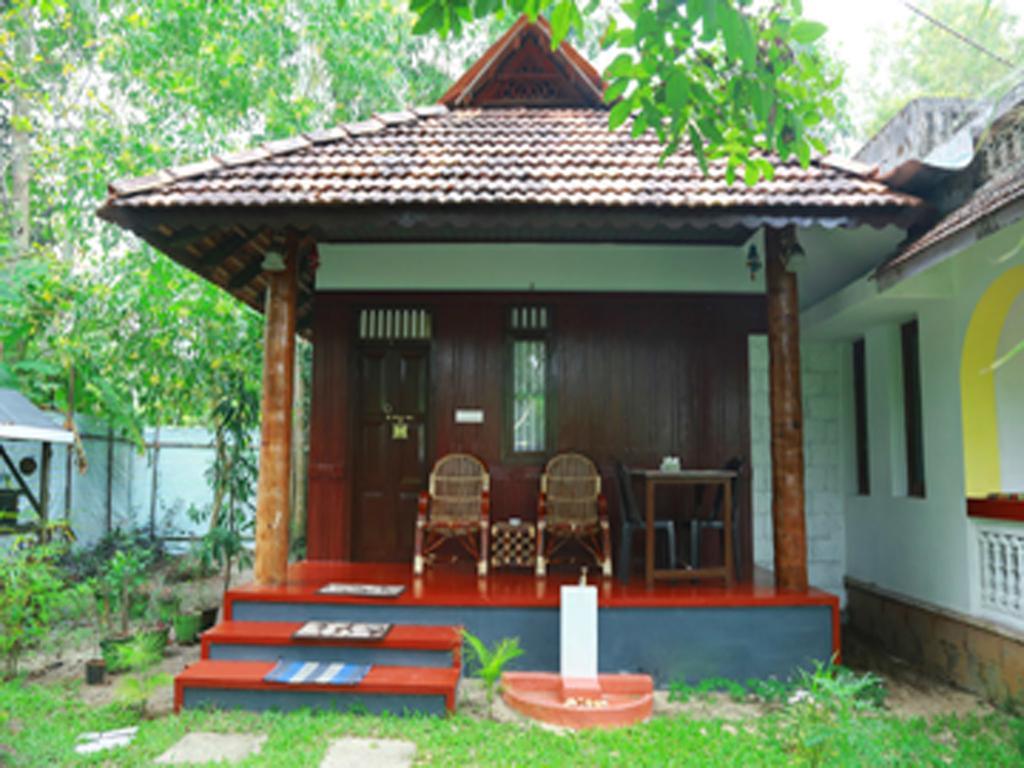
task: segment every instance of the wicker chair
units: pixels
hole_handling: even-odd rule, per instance
[[[419,575],[423,573],[427,557],[450,539],[458,541],[476,561],[478,575],[485,576],[487,572],[489,515],[489,474],[483,462],[469,454],[456,453],[446,455],[436,462],[429,476],[429,489],[420,494],[415,537],[414,574]]]
[[[569,541],[578,541],[595,559],[600,566],[604,577],[612,577],[611,543],[606,501],[601,491],[601,476],[595,464],[587,457],[577,453],[563,453],[549,460],[541,477],[541,493],[538,501],[537,522],[537,547],[536,576],[543,577],[554,553]]]

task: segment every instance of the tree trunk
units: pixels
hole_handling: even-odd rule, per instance
[[[31,241],[30,198],[31,152],[31,125],[30,104],[23,87],[15,84],[13,90],[11,122],[12,126],[12,215],[14,254],[15,260],[25,258],[29,255]],[[32,60],[32,4],[26,3],[16,24],[15,54],[14,58],[15,66],[30,67]],[[22,71],[18,75],[25,76],[28,72]]]
[[[218,525],[222,508],[230,470],[230,460],[226,455],[224,435],[224,429],[222,425],[215,430],[215,457],[214,486],[214,495],[212,504],[208,530],[213,531]]]

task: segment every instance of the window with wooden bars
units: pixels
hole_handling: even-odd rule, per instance
[[[507,451],[514,455],[544,454],[549,444],[549,422],[550,408],[548,388],[549,376],[549,312],[546,307],[522,306],[510,309],[508,326],[509,344],[507,423]]]

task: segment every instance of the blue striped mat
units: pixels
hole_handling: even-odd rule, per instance
[[[265,677],[263,682],[290,684],[313,684],[346,686],[359,684],[370,669],[370,665],[363,665],[339,662],[325,662],[279,661]]]

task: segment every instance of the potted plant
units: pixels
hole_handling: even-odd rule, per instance
[[[102,641],[114,636],[111,602],[110,595],[105,583],[98,577],[94,577],[87,580],[82,586],[82,597],[85,602],[94,627],[94,636],[97,648],[97,655],[87,660],[85,668],[86,683],[90,685],[101,685],[105,683],[107,670],[106,661],[103,656]]]
[[[116,551],[95,580],[94,588],[99,610],[101,638],[99,644],[108,672],[123,670],[117,648],[131,641],[130,626],[133,606],[138,604],[138,598],[145,583],[148,554],[136,548],[127,548]],[[166,643],[166,629],[164,635]]]

